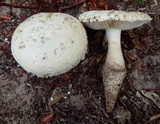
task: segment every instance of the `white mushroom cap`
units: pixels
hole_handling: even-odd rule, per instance
[[[79,16],[79,20],[84,23],[84,24],[92,29],[97,29],[95,30],[103,29],[112,28],[116,29],[127,30],[135,28],[140,26],[152,20],[150,16],[144,13],[140,12],[127,12],[123,11],[109,10],[101,10],[97,11],[97,10],[95,11],[88,11],[83,13]]]
[[[11,50],[13,55],[15,59],[27,72],[31,72],[39,77],[43,77],[54,76],[64,73],[68,71],[77,65],[80,61],[84,59],[87,52],[87,39],[86,32],[83,26],[78,19],[75,18],[67,14],[59,13],[40,13],[32,16],[27,19],[18,26],[13,35],[11,43]]]

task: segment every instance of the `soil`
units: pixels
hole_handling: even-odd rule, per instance
[[[139,28],[128,31],[122,31],[121,39],[122,41],[122,49],[126,63],[127,73],[117,100],[115,108],[113,112],[109,114],[105,112],[105,100],[103,92],[103,87],[101,69],[106,57],[107,48],[107,44],[104,40],[105,31],[97,31],[86,28],[88,39],[88,52],[85,59],[77,66],[68,72],[64,74],[48,78],[39,78],[25,71],[13,58],[10,47],[12,35],[17,26],[30,15],[39,12],[36,10],[28,12],[22,8],[18,10],[18,14],[14,10],[10,19],[1,17],[11,12],[8,7],[0,6],[7,10],[0,13],[0,89],[0,124],[80,124],[147,124],[160,124],[160,25],[159,27],[160,17],[159,1],[157,1],[158,6],[152,1],[144,1],[131,3],[124,1],[114,1],[114,5],[119,9],[124,10],[142,11],[147,13],[154,19],[149,23],[144,25]],[[81,13],[93,7],[89,5],[80,4],[66,9],[61,12],[67,13],[76,17]],[[71,0],[65,5],[72,4]],[[113,3],[111,4],[113,8]]]

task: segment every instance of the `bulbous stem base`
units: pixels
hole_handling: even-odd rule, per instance
[[[103,67],[102,71],[103,79],[104,91],[106,106],[106,112],[108,113],[113,111],[115,104],[117,100],[118,95],[121,88],[121,86],[125,77],[126,73],[126,69],[124,68],[125,69],[120,69],[116,70],[112,68],[112,66],[107,65],[107,63],[105,63],[105,65]]]

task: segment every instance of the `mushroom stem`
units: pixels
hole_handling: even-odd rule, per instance
[[[108,50],[107,57],[102,69],[103,80],[104,88],[104,92],[106,103],[106,112],[108,113],[113,111],[118,95],[119,92],[125,76],[126,75],[126,71],[125,64],[123,56],[121,49],[120,36],[121,38],[121,30],[119,29],[107,29],[106,32],[106,37],[108,41]]]

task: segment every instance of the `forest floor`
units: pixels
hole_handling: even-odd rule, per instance
[[[159,1],[143,1],[139,0],[127,1],[112,1],[104,4],[102,0],[90,0],[92,1],[82,0],[78,1],[74,0],[69,0],[58,2],[54,2],[54,0],[50,3],[46,0],[40,0],[41,4],[32,0],[30,2],[27,0],[22,0],[21,2],[15,1],[11,1],[14,3],[9,3],[8,0],[2,0],[0,3],[0,124],[82,124],[160,124],[160,14]],[[28,17],[35,13],[38,13],[44,11],[60,12],[67,13],[76,17],[81,13],[92,9],[114,9],[130,11],[140,11],[148,14],[154,19],[149,23],[144,25],[139,28],[127,31],[122,31],[121,39],[122,43],[122,49],[126,63],[127,73],[117,100],[113,113],[107,114],[105,111],[105,101],[103,91],[103,87],[101,71],[102,66],[105,60],[107,49],[107,43],[103,46],[105,32],[98,30],[97,31],[86,28],[88,37],[88,45],[89,49],[85,59],[77,66],[67,73],[58,76],[47,78],[38,78],[32,74],[25,72],[17,63],[12,56],[10,47],[12,35],[17,26]],[[51,96],[55,99],[49,104]]]

